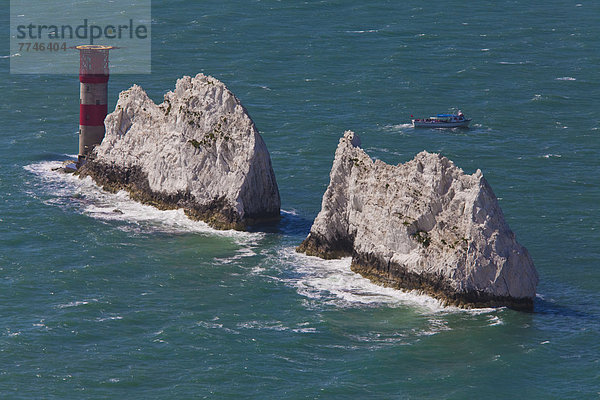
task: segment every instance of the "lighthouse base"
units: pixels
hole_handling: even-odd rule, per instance
[[[104,137],[105,133],[105,129],[104,125],[100,126],[88,126],[80,125],[79,134],[79,159],[84,158],[92,151],[95,146],[101,143]]]

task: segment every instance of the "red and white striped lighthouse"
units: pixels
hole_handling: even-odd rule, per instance
[[[105,129],[104,120],[107,114],[107,107],[109,72],[109,51],[115,48],[111,46],[95,45],[83,45],[75,47],[80,51],[80,116],[78,165],[82,164],[90,152],[94,147],[102,142],[105,134]]]

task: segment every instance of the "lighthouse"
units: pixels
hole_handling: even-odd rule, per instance
[[[107,114],[107,107],[109,72],[109,51],[115,47],[99,45],[82,45],[75,48],[80,51],[80,71],[79,75],[80,85],[80,109],[78,166],[82,165],[87,157],[94,147],[102,142],[105,134],[104,120]]]

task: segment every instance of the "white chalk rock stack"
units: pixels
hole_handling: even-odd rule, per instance
[[[247,225],[255,222],[280,218],[280,197],[268,150],[249,115],[238,99],[217,79],[200,74],[193,78],[186,76],[178,80],[174,91],[165,94],[163,104],[157,105],[150,99],[142,88],[136,85],[120,94],[116,108],[105,120],[106,136],[80,171],[81,176],[90,176],[101,185],[112,191],[126,189],[134,199],[163,208],[183,208],[190,217],[205,221],[217,229],[245,229]]]
[[[316,218],[308,236],[297,251],[326,258],[352,256],[352,269],[375,282],[395,288],[419,290],[442,300],[446,303],[463,307],[504,306],[525,310],[532,310],[538,279],[538,275],[527,250],[517,242],[505,219],[493,191],[479,169],[472,175],[466,174],[445,157],[423,151],[408,163],[392,166],[379,160],[373,161],[360,147],[360,138],[348,130],[340,140],[330,174],[330,183],[323,197],[321,210]]]

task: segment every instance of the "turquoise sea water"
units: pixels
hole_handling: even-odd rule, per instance
[[[314,398],[435,399],[493,398],[600,399],[600,282],[599,187],[600,3],[589,1],[483,1],[467,5],[463,2],[321,1],[188,1],[154,2],[152,75],[110,77],[110,110],[119,92],[138,82],[158,102],[182,75],[203,72],[222,80],[245,104],[269,148],[281,193],[283,218],[277,226],[250,233],[216,232],[173,211],[163,212],[134,203],[123,194],[106,194],[89,182],[51,172],[53,167],[77,150],[79,84],[76,76],[9,75],[8,33],[0,55],[0,196],[0,397],[24,399],[139,398]],[[349,260],[324,261],[294,253],[318,212],[337,142],[346,128],[359,132],[366,152],[389,163],[405,162],[424,149],[444,154],[470,174],[480,168],[490,183],[518,240],[529,249],[541,278],[534,313],[487,309],[467,311],[443,307],[428,297],[378,287],[349,271]],[[409,116],[451,111],[455,106],[474,119],[472,129],[461,131],[412,130]],[[9,25],[4,12],[1,26]]]

